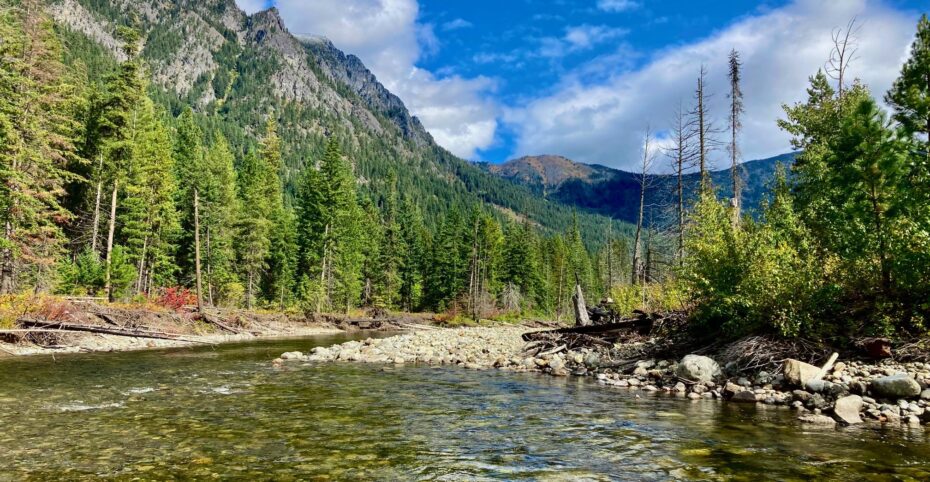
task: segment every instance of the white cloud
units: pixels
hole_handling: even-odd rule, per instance
[[[461,157],[474,158],[477,151],[492,144],[497,127],[497,106],[488,96],[495,83],[485,78],[468,79],[457,76],[440,76],[418,67],[417,62],[422,56],[434,54],[440,46],[431,26],[418,23],[419,8],[416,0],[276,0],[275,3],[288,27],[293,33],[323,35],[345,52],[357,55],[388,89],[402,99],[413,114],[418,116],[439,144]]]
[[[832,27],[845,25],[850,18],[857,15],[862,26],[858,57],[850,69],[852,75],[861,78],[879,98],[897,75],[913,36],[917,19],[877,3],[863,1],[823,2],[815,0],[799,0],[793,4],[752,17],[747,17],[703,40],[662,51],[633,71],[613,62],[611,55],[593,60],[572,74],[566,75],[551,93],[507,111],[505,119],[517,133],[516,154],[558,153],[583,162],[599,163],[626,169],[635,169],[643,129],[648,123],[655,129],[670,125],[672,113],[680,101],[690,102],[701,63],[709,68],[708,90],[715,94],[709,101],[721,127],[725,125],[727,54],[732,47],[740,51],[743,61],[743,87],[746,111],[741,142],[745,160],[783,153],[789,150],[788,136],[777,128],[775,121],[782,116],[781,104],[803,100],[809,76],[824,64],[831,48],[830,35]]]
[[[461,18],[457,18],[448,22],[447,22],[442,25],[442,29],[445,31],[451,31],[465,28],[469,28],[474,25],[470,22]]]
[[[598,9],[610,12],[621,12],[635,9],[641,6],[639,2],[631,0],[598,0],[597,5]]]
[[[266,0],[236,0],[237,6],[245,12],[250,15],[259,11],[264,10],[267,6]]]

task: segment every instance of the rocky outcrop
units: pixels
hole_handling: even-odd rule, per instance
[[[120,62],[126,58],[122,50],[123,44],[113,36],[114,28],[108,21],[90,12],[76,0],[63,0],[51,4],[48,8],[48,12],[55,21],[65,25],[75,31],[80,32],[101,45],[114,55]]]
[[[404,137],[413,141],[420,146],[428,144],[432,139],[418,119],[410,114],[403,102],[380,83],[372,72],[354,55],[344,53],[338,49],[326,38],[317,36],[300,36],[299,38],[306,48],[313,54],[312,58],[321,72],[330,80],[347,86],[364,101],[368,108],[386,117],[399,127]]]

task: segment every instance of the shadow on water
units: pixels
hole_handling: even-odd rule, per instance
[[[257,480],[349,479],[410,480],[666,480],[670,479],[743,480],[775,479],[930,480],[930,442],[924,430],[865,428],[818,430],[799,426],[788,409],[675,399],[598,386],[587,379],[417,366],[402,367],[346,364],[296,365],[277,370],[269,362],[281,353],[347,341],[347,335],[142,352],[24,358],[0,361],[0,450],[4,454],[0,480],[53,480],[83,478],[199,479],[217,477]]]

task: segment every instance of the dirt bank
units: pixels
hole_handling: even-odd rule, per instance
[[[23,307],[0,331],[0,356],[9,356],[150,349],[245,341],[264,338],[306,336],[341,332],[352,327],[340,324],[336,318],[309,319],[300,315],[234,310],[209,309],[202,314],[191,308],[174,309],[152,305],[113,305],[91,301],[60,298],[46,298],[22,303]]]

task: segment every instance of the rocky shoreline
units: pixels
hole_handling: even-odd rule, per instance
[[[520,336],[528,330],[517,327],[484,327],[419,331],[390,337],[349,342],[329,347],[316,347],[308,353],[286,352],[272,362],[276,367],[291,362],[357,362],[361,363],[451,365],[480,370],[495,369],[522,372],[541,372],[556,376],[592,376],[602,385],[648,392],[665,392],[694,400],[718,400],[736,403],[757,403],[790,407],[797,412],[802,422],[824,426],[847,425],[868,422],[917,426],[930,423],[930,363],[897,363],[887,360],[874,364],[856,361],[835,363],[826,370],[795,360],[788,360],[774,373],[761,371],[751,376],[730,376],[713,360],[705,356],[689,355],[680,360],[643,360],[627,371],[618,370],[597,351],[585,348],[572,351],[556,351],[530,356],[524,353],[525,343]]]

